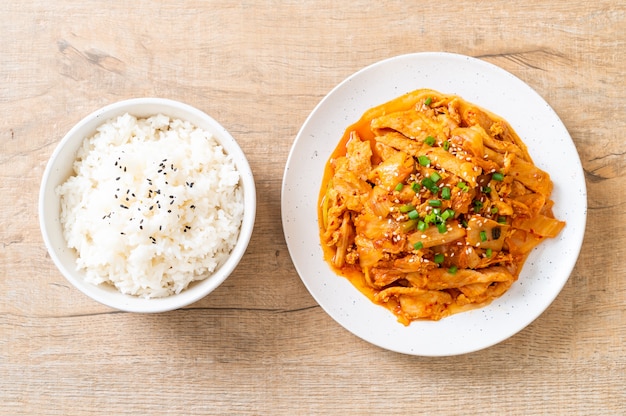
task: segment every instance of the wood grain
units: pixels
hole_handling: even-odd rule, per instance
[[[30,0],[0,4],[0,81],[0,175],[2,182],[0,253],[0,414],[71,414],[436,414],[533,415],[546,414],[617,415],[626,413],[626,276],[621,265],[625,257],[626,143],[621,133],[626,130],[626,4],[616,1],[575,1],[475,2],[466,0],[431,2],[307,1],[187,1],[83,2]],[[588,186],[588,223],[583,249],[569,282],[549,309],[527,328],[499,345],[472,354],[445,358],[410,357],[379,349],[351,335],[322,311],[301,283],[288,255],[280,220],[280,196],[283,168],[298,129],[321,98],[352,72],[384,58],[418,51],[450,51],[478,57],[508,70],[530,85],[551,104],[568,129],[580,154]],[[48,257],[39,232],[37,209],[39,181],[51,152],[70,127],[93,110],[122,98],[158,96],[184,101],[211,114],[234,135],[250,159],[258,190],[257,223],[248,251],[233,275],[212,295],[182,310],[156,315],[138,315],[113,311],[86,298],[63,279]]]

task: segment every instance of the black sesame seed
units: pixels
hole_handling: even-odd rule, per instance
[[[118,176],[116,179],[116,181],[120,180],[121,177]]]

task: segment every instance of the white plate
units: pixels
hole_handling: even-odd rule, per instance
[[[511,74],[489,63],[470,57],[446,53],[418,53],[395,57],[369,66],[352,75],[332,90],[316,107],[305,122],[296,138],[288,158],[283,178],[281,203],[283,228],[290,255],[303,282],[314,298],[333,319],[355,335],[382,348],[408,354],[426,356],[446,356],[467,353],[489,347],[514,335],[535,320],[554,300],[566,282],[576,262],[582,243],[586,220],[587,201],[583,170],[575,147],[566,129],[554,111],[533,89]],[[346,279],[335,274],[324,260],[319,238],[316,206],[325,164],[348,126],[357,121],[366,110],[411,91],[423,88],[435,89],[445,94],[456,94],[506,119],[526,144],[536,165],[549,173],[554,183],[555,216],[568,223],[556,239],[545,241],[531,253],[518,280],[507,293],[486,307],[454,315],[436,322],[416,321],[407,326],[398,323],[395,316],[385,308],[374,304]]]

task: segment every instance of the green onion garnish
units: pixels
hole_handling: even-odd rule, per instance
[[[443,234],[447,232],[447,227],[445,223],[440,223],[442,224],[438,224],[437,226],[439,233]]]
[[[413,247],[415,250],[419,250],[419,249],[423,248],[423,243],[420,241],[416,242],[413,246]]]
[[[482,188],[482,192],[487,194],[491,192],[491,188],[487,186],[486,186]]]
[[[429,166],[431,162],[429,158],[428,157],[424,155],[420,155],[419,157],[418,155],[418,161],[420,165],[425,166]]]
[[[486,230],[485,232],[484,230],[480,232],[480,238],[482,242],[483,242],[487,241],[487,235]]]
[[[442,204],[443,203],[439,200],[429,200],[428,202],[429,206],[436,207],[440,207]]]
[[[469,189],[468,185],[465,182],[461,181],[457,184],[457,187],[464,191],[468,191]]]
[[[486,249],[486,250],[485,254],[487,258],[491,258],[492,254],[492,250],[493,249],[490,248]]]
[[[418,223],[417,228],[420,231],[424,231],[426,230],[428,226],[425,222],[420,220]]]
[[[427,178],[422,179],[421,184],[426,188],[436,195],[438,193],[439,189],[436,185],[434,181],[429,177],[425,177]]]
[[[411,185],[411,189],[415,192],[418,192],[420,188],[420,187],[419,183],[415,182],[414,181]]]
[[[395,186],[394,190],[399,192],[402,191],[403,187],[404,187],[403,183],[399,183]]]
[[[455,214],[454,210],[450,209],[446,209],[441,215],[442,220],[446,221],[451,218],[453,218]]]
[[[448,151],[450,147],[450,142],[446,140],[446,141],[443,142],[443,149],[446,151]]]
[[[440,264],[443,263],[444,259],[444,255],[440,253],[439,253],[434,256],[434,261],[436,264]]]
[[[432,146],[435,144],[435,138],[431,136],[427,136],[424,141],[427,145]]]
[[[497,173],[493,173],[492,178],[493,180],[498,181],[503,181],[504,179],[504,175],[502,173],[496,172]]]
[[[437,183],[441,178],[441,176],[436,172],[432,172],[429,177],[435,183]]]
[[[498,223],[502,224],[506,224],[507,222],[506,217],[502,216],[499,216],[497,220]]]
[[[433,98],[429,97],[425,100],[424,104],[427,106],[430,106],[431,102],[432,104],[432,99]]]
[[[451,198],[451,191],[449,187],[443,187],[441,190],[441,195],[442,199],[446,200],[450,200]]]
[[[400,207],[400,212],[403,213],[407,213],[416,209],[415,208],[412,204],[407,204]]]
[[[453,265],[454,266],[452,266],[448,269],[448,273],[453,274],[457,273],[458,267]]]
[[[419,218],[419,214],[414,208],[413,210],[408,212],[408,214],[407,214],[410,219],[417,219]]]

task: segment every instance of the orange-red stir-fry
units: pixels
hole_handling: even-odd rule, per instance
[[[415,319],[438,320],[451,314],[485,304],[505,293],[517,279],[528,253],[546,238],[557,236],[566,223],[554,218],[550,196],[553,185],[549,175],[534,165],[525,145],[505,120],[458,97],[429,90],[418,90],[367,111],[358,122],[348,128],[326,166],[319,201],[320,236],[326,260],[337,273],[346,277],[375,303],[388,307],[405,326]]]

